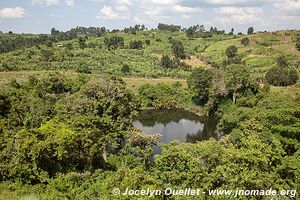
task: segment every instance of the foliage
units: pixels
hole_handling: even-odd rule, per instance
[[[267,72],[265,77],[268,83],[275,86],[286,86],[296,84],[297,80],[298,82],[299,76],[297,71],[295,68],[287,66],[289,65],[285,57],[283,56],[281,56],[277,58],[277,66],[272,68]]]
[[[241,40],[241,44],[243,44],[245,46],[249,45],[249,41],[250,42],[248,37],[246,37]]]
[[[254,28],[253,27],[249,27],[247,31],[248,36],[249,35],[252,35],[254,32]]]
[[[299,79],[299,76],[297,70],[293,68],[285,68],[277,66],[278,67],[274,67],[267,72],[265,77],[267,82],[275,86],[285,86],[292,85],[296,84]]]
[[[58,74],[54,74],[39,80],[33,77],[27,82],[21,85],[16,86],[12,86],[1,92],[2,103],[7,103],[1,115],[1,122],[7,122],[1,128],[1,139],[3,142],[1,145],[1,177],[5,180],[17,179],[27,182],[35,183],[48,181],[47,179],[55,176],[58,172],[63,173],[74,171],[91,171],[101,168],[107,168],[105,162],[109,153],[114,149],[118,148],[130,127],[131,121],[134,116],[137,105],[135,98],[131,93],[126,90],[122,81],[116,78],[108,79],[99,78],[95,80],[90,80],[87,84],[85,79],[67,80]]]
[[[79,47],[80,49],[84,49],[86,46],[85,42],[86,42],[85,38],[81,37],[79,37],[78,40]]]
[[[178,59],[172,59],[168,56],[167,55],[163,55],[161,58],[161,66],[165,69],[175,69],[190,70],[191,68],[191,66],[190,66],[184,62],[182,62]]]
[[[123,74],[127,74],[130,73],[130,67],[126,64],[122,66],[121,70]]]
[[[296,43],[296,47],[299,52],[300,50],[300,37],[298,37]]]
[[[107,37],[104,39],[105,46],[106,45],[109,50],[113,49],[122,48],[124,47],[124,41],[123,37],[118,36],[114,35],[113,36]]]
[[[228,58],[233,58],[237,55],[237,51],[238,51],[237,47],[233,46],[229,46],[226,50],[226,52],[225,52]]]
[[[186,57],[185,50],[183,45],[181,41],[176,40],[172,40],[171,44],[172,48],[175,58],[181,59],[185,59]]]
[[[41,51],[41,53],[45,61],[49,62],[50,61],[53,59],[54,55],[53,51],[44,49]]]
[[[251,79],[250,75],[250,71],[248,67],[244,65],[234,64],[233,64],[226,67],[224,76],[225,80],[226,86],[231,95],[232,95],[232,99],[235,104],[236,100],[236,96],[238,92],[243,93],[250,91],[251,92],[256,92],[258,87],[257,83],[253,82]]]
[[[211,72],[207,70],[201,68],[198,68],[194,69],[189,77],[188,76],[187,82],[190,89],[194,93],[193,100],[196,104],[202,105],[206,103],[208,100],[209,95],[209,91],[212,85],[212,79],[213,77]]]
[[[192,26],[185,30],[186,34],[189,39],[196,38],[209,38],[213,36],[214,34],[219,35],[223,34],[226,32],[223,30],[221,31],[216,28],[218,27],[211,27],[209,31],[206,31],[204,25],[200,25],[199,24]]]
[[[177,82],[170,85],[161,83],[156,85],[145,84],[140,87],[138,92],[140,101],[142,106],[145,107],[165,108],[169,109],[174,108],[181,108],[186,106],[190,104],[191,102],[191,94],[187,89],[183,88],[181,84]]]
[[[170,24],[172,25],[167,24],[159,23],[157,28],[159,29],[157,30],[168,31],[175,32],[180,31],[181,27],[181,26],[174,25]]]
[[[87,74],[91,74],[92,73],[90,68],[85,66],[79,66],[76,70],[76,72],[81,73]]]
[[[142,41],[138,40],[134,40],[132,41],[131,41],[129,45],[130,49],[142,49],[143,48],[142,43]]]

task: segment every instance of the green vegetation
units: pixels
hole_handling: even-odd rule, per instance
[[[241,40],[241,44],[243,44],[245,46],[249,45],[250,40],[248,39],[250,38],[246,37]]]
[[[296,42],[296,46],[297,50],[299,50],[300,52],[300,37],[298,37]]]
[[[191,93],[187,88],[183,88],[182,84],[178,82],[176,82],[172,84],[171,85],[162,83],[155,85],[145,84],[140,87],[138,91],[138,96],[140,100],[142,106],[147,108],[152,107],[161,109],[162,108],[170,109],[173,108],[188,108],[192,105],[191,98],[192,94]]]
[[[269,70],[266,75],[266,79],[271,85],[278,86],[284,86],[296,84],[299,79],[299,77],[298,73],[296,69],[292,67],[289,67],[289,65],[285,57],[284,56],[280,56],[277,60],[277,66]]]
[[[229,46],[226,50],[226,52],[225,52],[228,58],[232,58],[236,57],[238,49],[236,48],[238,47],[233,46]]]
[[[0,33],[0,125],[0,199],[120,199],[120,196],[112,196],[112,190],[118,187],[123,193],[126,188],[134,189],[197,188],[205,192],[215,189],[280,190],[300,191],[300,92],[299,75],[300,56],[297,46],[299,42],[297,30],[259,33],[254,33],[254,27],[249,27],[247,37],[235,33],[233,28],[229,34],[212,27],[207,31],[203,25],[195,25],[186,29],[176,25],[159,24],[157,29],[149,30],[143,25],[108,31],[104,28],[91,28],[78,27],[69,31],[62,32],[53,28],[50,35],[33,35]],[[149,108],[164,109],[186,109],[198,114],[218,116],[218,129],[223,135],[219,141],[212,139],[195,143],[186,143],[172,142],[168,144],[161,144],[157,135],[148,135],[133,127],[132,123],[140,110]],[[194,199],[232,199],[231,197],[211,196],[206,193]],[[277,199],[298,199],[300,194],[292,193]],[[179,196],[155,196],[154,199],[186,199]],[[238,199],[264,199],[264,197],[239,196]],[[161,146],[162,153],[154,156],[154,149],[157,145]]]
[[[247,31],[248,36],[249,35],[252,35],[254,32],[254,28],[253,27],[249,27]]]
[[[211,87],[213,77],[211,72],[207,70],[199,68],[194,70],[193,71],[187,81],[189,87],[195,94],[193,98],[194,102],[197,104],[202,105],[206,103],[207,103],[209,95],[209,91]]]

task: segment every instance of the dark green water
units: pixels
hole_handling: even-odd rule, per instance
[[[193,143],[197,141],[207,140],[211,138],[220,139],[221,136],[220,133],[216,132],[217,119],[213,117],[202,117],[198,116],[193,113],[184,110],[180,110],[146,110],[142,111],[138,117],[133,123],[133,125],[146,133],[150,134],[154,134],[156,133],[161,135],[161,141],[164,143],[168,143],[171,141],[177,140],[183,142],[188,142]]]

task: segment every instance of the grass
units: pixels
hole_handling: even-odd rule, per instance
[[[176,82],[180,82],[183,86],[183,87],[187,88],[187,84],[185,79],[169,78],[153,78],[133,77],[122,77],[122,78],[127,85],[128,88],[135,92],[136,92],[141,85],[149,83],[150,84],[157,84],[159,83],[172,84]],[[50,71],[41,70],[39,71],[26,71],[6,72],[0,72],[0,86],[7,84],[10,80],[15,79],[19,82],[25,81],[30,76],[42,77],[49,73],[54,72],[56,72],[54,70]],[[67,71],[57,71],[69,77],[76,76],[78,73],[69,70]],[[90,76],[96,77],[99,76],[104,76],[106,75],[96,73],[96,74],[87,75]]]

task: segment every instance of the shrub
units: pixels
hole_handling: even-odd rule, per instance
[[[134,40],[132,41],[131,41],[129,45],[130,49],[142,49],[143,48],[142,43],[142,41],[138,40]]]
[[[106,46],[109,50],[113,49],[122,48],[124,47],[124,38],[119,36],[114,35],[110,37],[106,37],[104,40],[104,42]]]
[[[277,86],[286,86],[296,84],[297,80],[298,82],[299,76],[297,70],[293,68],[286,68],[278,66],[276,67],[274,67],[267,72],[265,77],[267,82],[272,85]]]
[[[121,71],[123,74],[127,74],[130,73],[130,67],[126,64],[122,66]]]
[[[246,37],[241,40],[241,44],[243,44],[245,46],[249,45],[249,41],[250,42],[248,38],[249,37]]]
[[[233,46],[229,46],[226,50],[226,52],[225,52],[228,58],[233,58],[237,55],[237,51],[238,51],[237,47]]]
[[[186,55],[184,47],[181,41],[177,40],[172,40],[172,49],[175,57],[181,59],[185,59],[186,57]]]
[[[182,62],[178,59],[176,59],[178,58],[172,59],[168,56],[167,55],[163,55],[161,59],[161,66],[165,69],[179,69],[188,70],[186,71],[191,70],[192,67],[184,62]]]

